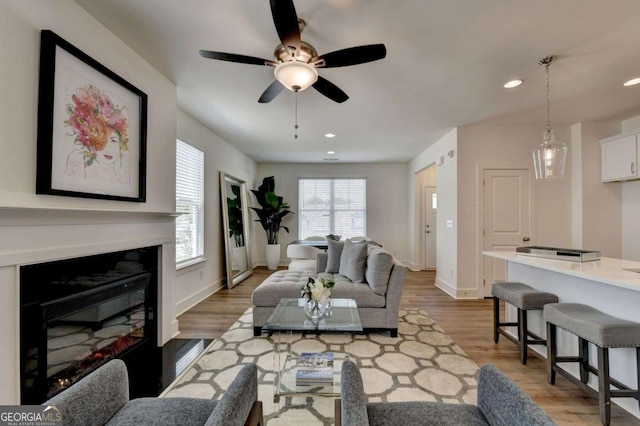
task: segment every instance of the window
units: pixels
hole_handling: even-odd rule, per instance
[[[182,213],[176,220],[176,263],[183,264],[203,256],[204,223],[203,219],[204,213],[204,152],[181,141],[177,139],[176,150],[176,211]]]
[[[344,238],[359,236],[366,236],[366,179],[299,179],[299,191],[298,198],[299,204],[298,221],[299,238],[303,239],[312,236],[323,236],[329,234],[340,235]]]

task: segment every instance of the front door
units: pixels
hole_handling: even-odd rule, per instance
[[[436,228],[437,198],[436,187],[428,186],[425,189],[425,201],[424,210],[425,214],[424,223],[424,237],[425,269],[436,269],[436,255],[437,251],[436,246]]]
[[[531,244],[530,239],[530,203],[529,170],[525,169],[484,169],[483,174],[483,251],[515,251],[516,247]],[[483,256],[483,269],[484,297],[491,296],[491,283],[496,280],[504,280],[506,276],[505,261]]]

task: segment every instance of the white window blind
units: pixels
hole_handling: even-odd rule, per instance
[[[181,141],[177,139],[176,150],[176,211],[182,214],[176,220],[176,263],[180,264],[203,256],[204,222],[204,152]]]
[[[303,239],[312,236],[324,236],[330,234],[340,235],[344,238],[359,236],[366,236],[366,179],[299,179],[298,209],[299,231],[299,238]]]

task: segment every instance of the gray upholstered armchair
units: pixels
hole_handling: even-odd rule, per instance
[[[56,406],[61,413],[64,425],[128,425],[135,426],[152,425],[156,426],[193,425],[222,426],[263,425],[262,404],[257,399],[257,367],[252,364],[243,367],[220,400],[212,400],[192,398],[142,398],[129,400],[129,390],[127,369],[123,361],[115,359],[108,362],[79,381],[43,404]]]
[[[555,425],[552,419],[541,409],[516,384],[493,365],[489,364],[481,367],[478,382],[478,405],[445,403],[421,401],[408,402],[367,403],[361,375],[356,365],[350,361],[345,361],[342,367],[341,376],[342,382],[341,399],[336,400],[336,425],[357,426],[372,426],[401,425],[405,426],[486,425],[513,426],[513,425],[548,426]]]

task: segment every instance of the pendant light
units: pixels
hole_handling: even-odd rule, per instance
[[[553,131],[550,122],[550,101],[549,78],[549,67],[552,61],[557,58],[554,56],[549,56],[540,60],[539,64],[545,67],[546,102],[546,116],[547,122],[543,137],[543,142],[533,151],[534,167],[537,180],[552,179],[559,179],[563,178],[567,154],[567,147],[564,143],[555,140]]]

